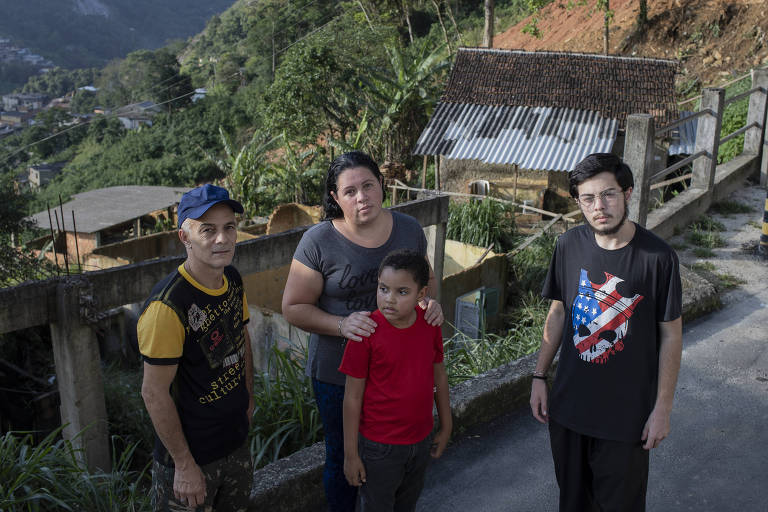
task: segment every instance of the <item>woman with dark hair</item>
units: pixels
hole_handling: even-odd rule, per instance
[[[394,249],[410,249],[426,256],[426,238],[420,224],[409,216],[382,208],[384,195],[383,180],[377,164],[365,153],[354,151],[339,156],[331,163],[326,177],[324,201],[325,220],[307,230],[295,251],[285,288],[282,303],[283,316],[292,324],[311,333],[306,371],[312,379],[314,392],[324,429],[326,448],[326,461],[323,478],[329,508],[333,511],[354,511],[357,488],[348,485],[343,470],[343,403],[345,376],[338,370],[347,340],[357,342],[370,335],[378,327],[369,315],[376,307],[376,288],[379,265],[384,257]],[[440,325],[444,319],[440,305],[431,298],[437,290],[434,275],[430,270],[428,296],[421,305],[426,309],[425,318],[431,325]]]

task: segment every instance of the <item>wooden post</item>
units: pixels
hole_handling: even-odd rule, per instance
[[[513,202],[517,202],[518,177],[519,173],[519,167],[517,164],[513,164],[515,172],[514,177],[513,198]]]
[[[752,128],[746,131],[744,138],[744,145],[743,149],[744,153],[757,155],[760,162],[760,185],[765,187],[768,170],[768,161],[766,157],[764,145],[767,131],[766,126],[768,118],[768,69],[752,69],[752,88],[761,87],[762,91],[753,92],[750,96],[746,124],[750,125],[754,123],[758,124],[759,128]]]
[[[694,160],[693,167],[692,187],[705,190],[711,193],[713,189],[716,169],[724,103],[725,89],[708,88],[703,90],[701,104],[701,109],[711,109],[715,115],[706,115],[699,118],[697,129],[694,154],[705,150],[707,154]]]
[[[421,176],[421,187],[422,189],[426,189],[426,179],[427,169],[428,159],[428,155],[424,155],[423,160],[423,164]]]
[[[439,191],[440,189],[440,157],[439,155],[435,155],[435,191]]]
[[[627,119],[624,152],[624,161],[631,169],[634,179],[634,186],[629,205],[629,219],[644,227],[647,219],[648,207],[650,192],[650,179],[653,172],[654,120],[650,114],[630,114]]]
[[[398,190],[396,185],[391,185],[390,187],[392,192],[392,196],[391,203],[393,206],[398,204]]]
[[[57,285],[56,306],[56,321],[50,324],[57,383],[61,402],[60,411],[64,437],[72,442],[75,447],[84,449],[84,461],[91,472],[97,469],[111,471],[106,410],[98,344],[93,329],[81,322],[80,309],[80,291],[84,281],[76,278],[64,279]]]
[[[437,197],[440,204],[434,208],[439,208],[439,211],[435,217],[436,223],[428,225],[424,227],[424,232],[427,239],[427,256],[429,261],[432,266],[436,279],[438,292],[435,298],[439,303],[441,296],[441,287],[444,270],[445,249],[449,200],[449,196],[444,195]],[[444,223],[439,221],[445,219]]]

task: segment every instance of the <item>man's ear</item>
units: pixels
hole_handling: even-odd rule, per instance
[[[180,228],[178,230],[178,236],[183,245],[185,246],[189,243],[188,236],[188,235],[185,230],[184,230]]]
[[[628,202],[629,202],[630,199],[633,191],[633,187],[629,187],[624,191],[625,201]]]

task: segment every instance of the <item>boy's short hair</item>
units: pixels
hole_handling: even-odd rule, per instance
[[[625,191],[629,188],[634,186],[634,181],[632,173],[629,167],[617,156],[610,153],[593,153],[586,157],[575,166],[573,170],[569,172],[569,189],[570,195],[574,198],[578,198],[578,185],[590,178],[603,172],[609,172],[613,174],[622,190]]]
[[[397,270],[406,270],[411,274],[417,284],[422,288],[428,285],[430,272],[429,265],[424,256],[411,250],[404,249],[390,252],[383,260],[379,268],[378,274],[379,278],[384,268],[388,267]]]

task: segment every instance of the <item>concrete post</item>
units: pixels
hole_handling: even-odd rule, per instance
[[[442,282],[444,270],[445,247],[447,228],[447,223],[440,223],[435,225],[435,242],[433,250],[431,252],[431,258],[433,262],[433,268],[437,285],[437,295],[436,300],[440,303],[442,292]]]
[[[703,89],[701,105],[701,110],[711,109],[716,115],[706,115],[699,118],[694,152],[707,151],[705,155],[694,160],[693,165],[692,187],[705,190],[711,193],[714,183],[724,105],[725,90],[716,88]]]
[[[56,310],[56,322],[50,323],[57,382],[61,402],[60,411],[64,437],[69,440],[78,448],[83,448],[85,453],[84,461],[91,471],[98,469],[106,471],[111,470],[106,410],[98,344],[91,326],[81,324],[79,297],[80,284],[78,279],[67,279],[57,285]]]
[[[752,88],[763,87],[762,91],[754,92],[750,95],[746,126],[756,122],[761,127],[748,129],[744,136],[743,153],[760,155],[762,146],[765,124],[768,93],[768,69],[752,69]]]
[[[654,118],[649,114],[630,114],[627,119],[624,152],[624,161],[631,169],[634,179],[634,186],[629,205],[629,219],[644,227],[646,223],[650,193],[650,179],[653,173],[654,143]]]
[[[754,93],[750,96],[747,120],[747,125],[758,123],[761,128],[752,128],[745,133],[744,144],[744,153],[757,154],[760,163],[759,173],[761,186],[765,186],[768,181],[768,69],[752,69],[752,88],[763,87],[762,91]]]

